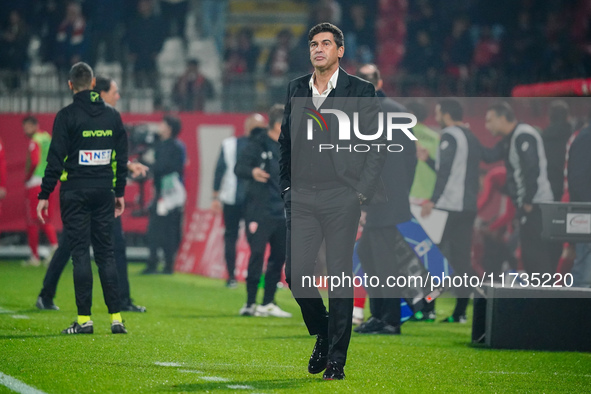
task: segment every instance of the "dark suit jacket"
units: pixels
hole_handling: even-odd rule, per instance
[[[382,227],[387,227],[392,226],[409,221],[412,217],[410,210],[409,195],[413,181],[417,162],[415,142],[410,140],[407,136],[397,129],[393,134],[393,138],[392,143],[403,145],[404,151],[397,153],[388,153],[381,175],[385,187],[386,195],[388,199],[387,203],[373,204],[367,208],[367,216],[365,228]],[[385,96],[382,91],[378,91],[377,95],[380,99],[381,104],[384,112],[408,112],[405,108],[395,101]]]
[[[385,144],[379,153],[375,148],[366,153],[331,150],[327,153],[332,155],[332,159],[337,177],[345,184],[350,186],[365,196],[368,201],[376,202],[385,201],[386,197],[380,175],[387,153],[385,146],[388,142],[386,138],[385,126],[381,137],[373,141],[364,141],[357,138],[352,131],[350,141],[340,141],[338,137],[336,116],[325,116],[330,132],[331,143],[335,145],[376,144]],[[291,178],[292,164],[297,167],[298,163],[292,163],[292,146],[296,146],[295,141],[299,138],[305,138],[301,130],[300,126],[304,120],[304,108],[300,105],[292,105],[292,100],[299,97],[303,98],[312,97],[309,81],[311,73],[293,80],[289,83],[287,100],[284,113],[279,141],[280,145],[280,174],[282,191],[291,186]],[[347,98],[347,107],[356,111],[369,122],[368,130],[359,130],[364,134],[374,134],[378,127],[378,113],[382,109],[376,97],[374,86],[365,80],[348,74],[340,68],[336,87],[324,102],[329,102],[331,97],[340,98]],[[368,122],[359,121],[360,129]],[[322,107],[330,108],[329,104]],[[354,118],[350,117],[352,123]]]

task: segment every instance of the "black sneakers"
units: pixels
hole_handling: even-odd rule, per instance
[[[111,332],[114,334],[127,334],[127,331],[123,323],[116,320],[114,320],[111,325]]]
[[[40,296],[39,296],[35,305],[38,309],[43,310],[59,310],[59,307],[58,307],[54,304],[52,300],[45,300]]]
[[[360,325],[353,330],[356,332],[362,334],[367,334],[379,332],[381,330],[382,330],[385,325],[385,323],[378,319],[372,316],[365,322]]]
[[[325,380],[342,380],[345,378],[344,369],[344,365],[334,361],[331,361],[328,365],[325,372],[324,371],[323,378]]]
[[[317,374],[323,371],[327,368],[328,358],[328,353],[329,347],[328,338],[325,338],[317,334],[317,339],[311,356],[309,361],[308,370],[309,374]]]
[[[91,320],[81,325],[76,321],[71,324],[72,325],[62,331],[62,334],[93,334],[93,321]]]
[[[129,303],[122,307],[121,310],[121,311],[130,312],[134,312],[143,313],[147,312],[147,311],[146,307],[137,305],[135,305],[131,302],[129,302]]]

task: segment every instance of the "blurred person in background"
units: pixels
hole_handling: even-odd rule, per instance
[[[413,127],[412,132],[418,140],[417,144],[428,151],[429,156],[432,160],[436,160],[440,138],[439,134],[424,124],[425,119],[428,117],[429,113],[428,109],[423,102],[413,101],[406,105],[408,111],[416,116],[417,120],[417,124]],[[419,205],[426,201],[431,199],[437,178],[435,170],[425,162],[418,159],[413,183],[410,192],[411,202]]]
[[[403,146],[402,153],[387,155],[381,175],[389,202],[367,206],[366,222],[358,246],[358,253],[364,272],[369,276],[377,276],[381,278],[386,278],[391,275],[399,274],[399,267],[402,262],[397,256],[397,245],[406,241],[395,226],[408,221],[412,218],[410,210],[409,197],[410,188],[413,182],[417,160],[415,143],[401,133],[397,133],[391,143]],[[401,334],[401,302],[400,297],[392,297],[390,293],[379,288],[368,287],[367,291],[370,297],[371,318],[353,330],[361,334],[376,334],[397,335]],[[377,67],[372,64],[365,64],[358,69],[357,75],[373,84],[376,89],[376,94],[379,98],[384,113],[406,112],[405,108],[395,101],[385,96],[382,90],[383,82]]]
[[[119,62],[123,59],[121,36],[122,36],[123,8],[123,2],[119,0],[101,0],[99,1],[85,1],[83,4],[83,13],[89,17],[88,24],[89,38],[90,42],[88,54],[89,63],[93,68],[101,58],[107,63],[115,62]]]
[[[26,175],[25,179],[27,223],[27,235],[29,246],[31,250],[31,258],[24,264],[35,266],[40,264],[38,249],[39,239],[39,229],[43,230],[51,246],[52,252],[56,249],[58,244],[56,232],[53,224],[49,223],[50,217],[47,215],[47,222],[42,224],[38,221],[36,216],[37,196],[41,190],[41,185],[47,164],[47,157],[51,142],[51,136],[45,131],[41,130],[37,119],[32,116],[27,116],[22,123],[24,133],[29,140],[28,152],[25,171]]]
[[[160,0],[160,5],[162,16],[166,24],[166,30],[165,32],[166,36],[178,36],[185,42],[185,33],[186,19],[188,14],[189,2],[188,0]]]
[[[293,315],[282,310],[275,302],[275,295],[285,262],[286,244],[286,234],[285,217],[281,195],[279,172],[279,148],[278,139],[281,132],[281,123],[283,116],[284,106],[279,104],[272,107],[269,112],[269,127],[250,137],[248,143],[237,159],[235,174],[247,182],[245,221],[246,225],[246,233],[251,253],[248,264],[248,272],[246,281],[247,293],[247,302],[241,309],[239,313],[243,316],[258,316],[263,317],[270,316],[288,318]],[[271,246],[265,274],[264,296],[261,305],[256,305],[257,293],[263,267],[267,243]]]
[[[184,168],[186,160],[186,149],[183,143],[177,138],[182,129],[180,119],[170,115],[166,115],[160,124],[159,129],[160,142],[155,146],[155,160],[150,169],[153,173],[154,183],[154,197],[150,208],[149,217],[148,234],[150,254],[144,274],[152,274],[157,273],[159,259],[158,252],[160,248],[164,251],[165,264],[162,273],[167,274],[173,274],[176,254],[181,241],[182,233],[182,217],[186,195],[183,184],[184,174]]]
[[[573,131],[573,127],[569,121],[569,106],[564,100],[557,100],[550,103],[549,113],[550,125],[541,133],[547,160],[547,167],[548,177],[554,198],[554,201],[561,201],[563,192],[564,176],[564,169],[566,154],[566,145]]]
[[[206,101],[213,98],[215,93],[212,83],[199,71],[199,61],[192,59],[187,62],[187,67],[184,73],[179,78],[174,86],[173,95],[174,100],[181,111],[204,111]]]
[[[164,24],[160,16],[155,15],[153,9],[153,0],[139,0],[137,4],[137,13],[127,27],[127,39],[129,59],[132,63],[135,76],[136,87],[143,88],[156,88],[157,82],[157,67],[156,62],[157,56],[161,49],[165,38],[164,31]]]
[[[0,215],[1,213],[2,200],[6,198],[7,192],[7,173],[6,164],[5,149],[2,141],[0,138]]]
[[[537,130],[528,124],[518,122],[512,107],[506,101],[489,107],[486,114],[485,126],[491,135],[503,137],[493,148],[482,148],[483,160],[488,163],[504,160],[507,171],[506,190],[517,210],[516,216],[519,221],[519,231],[521,247],[521,256],[525,270],[529,273],[555,273],[561,251],[561,244],[557,242],[546,241],[541,239],[542,225],[542,216],[539,203],[554,201],[553,193],[548,179],[546,155],[542,138]]]
[[[214,175],[214,180],[211,210],[218,214],[223,213],[225,229],[224,235],[225,253],[225,258],[228,277],[226,287],[234,288],[238,285],[235,279],[236,247],[240,225],[240,221],[244,219],[245,209],[245,192],[246,186],[244,180],[236,176],[234,169],[238,158],[248,143],[248,138],[254,129],[265,127],[266,121],[261,114],[255,113],[246,118],[244,125],[244,135],[240,137],[230,137],[223,140]]]
[[[54,300],[57,289],[58,282],[65,267],[70,258],[70,245],[64,234],[60,239],[59,246],[53,255],[43,281],[43,286],[37,299],[36,308],[44,310],[60,310],[54,303]],[[121,216],[114,219],[113,232],[113,243],[115,263],[117,268],[121,308],[122,311],[137,312],[146,312],[146,308],[142,306],[134,305],[130,295],[130,287],[128,275],[128,263],[126,255],[126,246],[122,227]],[[117,84],[113,79],[103,76],[97,76],[94,90],[99,93],[104,102],[115,109],[120,96]],[[127,167],[132,177],[145,176],[148,168],[140,163],[134,163],[128,162]]]
[[[58,28],[56,39],[56,50],[54,53],[54,62],[59,70],[65,71],[69,70],[72,65],[84,59],[87,53],[89,40],[86,21],[82,13],[82,9],[80,3],[76,1],[71,1],[67,3],[65,16]]]
[[[471,257],[473,229],[477,211],[477,198],[479,187],[479,164],[481,159],[480,144],[472,132],[465,125],[463,119],[463,109],[459,101],[452,99],[442,99],[435,107],[435,118],[443,129],[436,162],[430,159],[427,149],[421,148],[417,149],[418,158],[428,163],[437,173],[437,178],[433,194],[430,200],[422,204],[421,217],[429,216],[433,208],[447,211],[448,215],[439,247],[443,255],[447,257],[454,270],[454,275],[459,276],[465,274],[474,275]],[[465,286],[456,288],[456,305],[452,315],[441,321],[447,323],[467,323],[466,312],[472,288]]]
[[[4,69],[13,73],[7,81],[8,88],[18,88],[20,79],[18,74],[25,71],[28,59],[27,52],[30,39],[30,33],[28,27],[18,10],[14,10],[9,13],[8,24],[0,36],[0,70]]]
[[[567,164],[568,174],[568,189],[571,202],[591,202],[591,110],[588,116],[588,120],[584,128],[580,131],[570,147]],[[577,243],[575,246],[576,255],[572,269],[573,281],[573,286],[591,288],[591,243]]]

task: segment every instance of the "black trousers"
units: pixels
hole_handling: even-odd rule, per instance
[[[524,267],[528,273],[547,273],[554,274],[562,251],[562,243],[542,240],[541,236],[542,230],[542,215],[541,210],[538,205],[534,205],[532,210],[529,214],[520,210],[520,232],[521,254]]]
[[[398,256],[395,241],[396,239],[402,237],[397,228],[394,226],[390,227],[376,228],[365,228],[363,233],[359,241],[358,252],[361,264],[365,273],[369,276],[376,276],[380,278],[380,282],[384,283],[389,276],[394,276],[399,274],[398,265],[403,262],[396,261]],[[391,297],[392,290],[386,292],[386,288],[376,287],[368,287],[367,291],[370,298],[370,309],[372,316],[390,325],[396,326],[400,325],[401,309],[401,302],[400,297]]]
[[[352,327],[353,287],[341,287],[329,291],[329,313],[327,310],[317,288],[304,286],[302,282],[305,277],[313,277],[318,251],[324,238],[326,245],[327,275],[337,277],[352,276],[352,263],[354,246],[360,214],[360,205],[356,192],[351,188],[345,186],[326,190],[312,190],[293,188],[285,196],[287,224],[288,228],[287,243],[286,279],[301,309],[303,318],[310,335],[325,335],[329,341],[328,359],[345,365]]]
[[[270,254],[265,275],[265,282],[264,295],[262,305],[265,305],[274,301],[277,285],[281,278],[281,273],[285,262],[286,250],[286,231],[285,220],[282,218],[268,218],[257,221],[257,230],[253,233],[250,232],[250,221],[247,226],[247,238],[249,243],[251,254],[249,259],[246,283],[247,291],[247,306],[256,302],[256,297],[264,262],[264,259],[267,243],[270,243]]]
[[[466,274],[471,276],[476,274],[472,267],[471,256],[473,232],[474,223],[476,216],[476,212],[457,212],[449,211],[448,217],[439,247],[443,255],[447,257],[454,271],[454,274],[460,276]],[[472,290],[468,287],[454,288],[457,295],[456,305],[453,314],[454,319],[466,314],[466,310]],[[430,308],[434,308],[434,301],[432,304]]]
[[[149,248],[150,253],[146,269],[155,271],[159,262],[158,253],[158,249],[162,248],[165,259],[165,265],[164,272],[169,273],[173,273],[175,259],[181,240],[181,228],[182,212],[180,209],[176,209],[163,216],[157,215],[155,207],[150,210],[149,224],[148,228]]]
[[[108,189],[82,189],[70,191],[60,191],[60,205],[65,237],[70,245],[74,269],[74,283],[78,315],[91,315],[93,278],[92,273],[89,248],[92,244],[103,292],[105,302],[109,313],[116,313],[120,312],[119,288],[117,270],[115,266],[112,237],[114,217],[114,193]]]
[[[223,213],[225,229],[224,236],[225,254],[225,258],[228,275],[228,278],[232,280],[235,279],[236,249],[236,243],[238,239],[239,227],[240,222],[244,217],[244,204],[237,204],[235,205],[223,204]]]
[[[55,296],[58,283],[62,273],[71,255],[71,247],[64,233],[60,239],[59,246],[52,257],[43,281],[43,287],[39,295],[45,300],[52,300]],[[113,240],[115,264],[116,264],[118,275],[120,301],[122,306],[131,303],[127,261],[125,248],[126,248],[122,227],[121,218],[115,218],[113,228]]]

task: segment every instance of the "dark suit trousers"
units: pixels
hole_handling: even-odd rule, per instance
[[[324,336],[329,339],[329,347],[328,360],[345,364],[352,326],[353,294],[353,287],[339,288],[329,291],[329,311],[328,313],[317,287],[302,287],[302,279],[306,276],[313,277],[319,248],[324,238],[326,245],[327,272],[329,276],[352,276],[352,259],[360,212],[360,204],[355,191],[348,186],[325,190],[311,190],[294,188],[285,195],[287,224],[288,228],[287,243],[286,279],[301,309],[303,318],[310,334]]]

